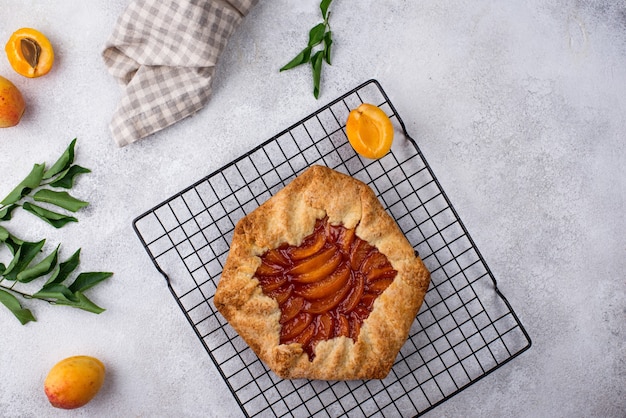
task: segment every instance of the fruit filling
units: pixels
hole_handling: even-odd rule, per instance
[[[284,244],[261,255],[262,262],[255,273],[264,293],[277,301],[281,310],[280,344],[300,343],[312,362],[314,351],[317,342],[341,336],[349,337],[356,343],[362,322],[369,316],[376,298],[390,285],[397,274],[386,257],[373,246],[356,236],[355,229],[348,229],[340,225],[331,225],[326,218],[317,220],[313,232],[298,246]]]

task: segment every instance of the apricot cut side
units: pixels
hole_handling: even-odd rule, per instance
[[[23,76],[30,78],[34,78],[42,76],[48,73],[52,68],[54,61],[54,52],[51,43],[45,35],[35,29],[29,28],[21,28],[13,33],[5,46],[5,50],[9,62],[15,71]]]
[[[357,153],[364,157],[371,159],[377,159],[382,157],[390,151],[394,135],[394,128],[389,118],[384,111],[377,106],[368,103],[364,103],[350,112],[346,124],[346,134],[351,145]]]

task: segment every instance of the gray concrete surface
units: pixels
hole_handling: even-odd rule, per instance
[[[94,171],[80,180],[74,193],[92,204],[78,215],[80,222],[57,231],[26,215],[18,217],[24,236],[48,236],[50,243],[62,242],[65,256],[80,246],[85,269],[114,271],[115,277],[91,291],[90,296],[107,311],[98,316],[80,311],[28,302],[39,321],[23,327],[0,306],[0,415],[9,417],[78,416],[190,416],[239,417],[241,413],[133,232],[131,222],[135,217],[369,78],[378,79],[403,118],[533,340],[532,349],[428,413],[427,417],[626,417],[626,175],[626,3],[622,1],[489,1],[335,1],[330,10],[335,39],[332,67],[325,67],[319,101],[313,98],[308,67],[281,73],[277,70],[303,47],[308,29],[318,21],[318,1],[260,1],[230,41],[217,69],[212,101],[201,112],[149,138],[122,149],[113,144],[106,125],[122,92],[105,70],[99,52],[128,1],[0,1],[0,40],[6,40],[18,27],[31,26],[46,32],[57,50],[55,70],[41,79],[28,80],[15,74],[1,53],[0,74],[11,79],[23,92],[29,107],[19,127],[0,130],[0,195],[5,195],[38,162],[49,161],[77,136],[77,161]],[[78,353],[99,356],[108,366],[108,376],[102,392],[88,406],[67,414],[49,407],[41,386],[48,369],[61,358]]]

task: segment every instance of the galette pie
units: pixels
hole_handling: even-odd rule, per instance
[[[235,228],[230,249],[214,299],[215,306],[264,363],[280,377],[331,380],[379,379],[388,374],[418,312],[429,284],[430,274],[394,221],[386,212],[371,189],[361,181],[323,166],[312,166],[267,201],[239,221]]]

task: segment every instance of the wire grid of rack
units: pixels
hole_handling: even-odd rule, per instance
[[[316,417],[357,416],[416,416],[425,413],[528,349],[531,344],[530,337],[498,287],[494,277],[413,139],[377,80],[369,80],[249,152],[136,218],[133,227],[157,269],[163,274],[174,297],[246,416],[312,416]],[[385,379],[364,381],[335,381],[283,380],[271,373],[213,306],[213,296],[225,261],[236,222],[286,185],[301,172],[313,164],[322,164],[360,179],[373,188],[385,208],[394,218],[431,272],[432,280],[423,305],[389,375]],[[347,141],[344,122],[350,110],[365,102],[379,105],[390,117],[396,129],[392,151],[380,160],[367,160],[358,156]]]

